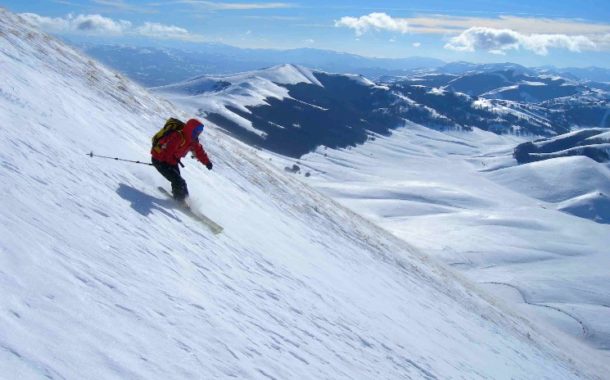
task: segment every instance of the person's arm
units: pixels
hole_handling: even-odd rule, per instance
[[[199,161],[203,164],[210,170],[212,169],[212,163],[207,154],[200,143],[198,142],[194,142],[192,148],[192,150]]]

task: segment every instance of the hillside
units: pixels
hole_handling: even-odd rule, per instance
[[[552,138],[540,139],[533,142],[528,142],[520,144],[515,148],[514,156],[518,163],[527,163],[561,157],[574,156],[586,156],[597,162],[606,162],[610,160],[609,152],[610,150],[610,134],[607,129],[582,129],[556,136]]]
[[[190,160],[184,172],[196,207],[225,227],[223,234],[214,236],[155,189],[166,182],[150,167],[86,157],[89,152],[146,160],[150,137],[168,116],[189,117],[185,113],[37,30],[0,8],[0,111],[0,185],[1,197],[0,234],[0,378],[55,379],[312,378],[526,378],[547,379],[602,378],[607,372],[597,354],[558,334],[536,328],[467,281],[405,243],[273,167],[242,144],[221,133],[216,125],[209,123],[203,141],[216,165],[211,173]]]
[[[610,299],[608,267],[610,263],[608,225],[608,196],[610,189],[610,173],[606,164],[600,164],[586,157],[560,157],[518,166],[512,156],[513,148],[524,138],[497,135],[479,130],[469,132],[447,131],[442,132],[411,123],[394,131],[390,137],[379,136],[363,145],[349,149],[320,149],[297,160],[300,171],[294,175],[360,214],[365,216],[427,253],[442,260],[531,318],[561,329],[607,354],[610,347]],[[280,167],[289,166],[296,161],[270,155]],[[565,143],[565,138],[558,138],[558,143]]]

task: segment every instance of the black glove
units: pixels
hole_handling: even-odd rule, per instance
[[[212,170],[213,166],[212,162],[208,162],[210,163],[206,164],[206,168],[209,170]]]

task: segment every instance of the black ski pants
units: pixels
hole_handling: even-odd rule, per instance
[[[165,162],[160,161],[153,158],[152,161],[153,166],[168,180],[171,182],[173,197],[177,200],[181,201],[185,199],[186,196],[188,196],[188,190],[186,182],[182,177],[180,173],[179,165],[172,165]]]

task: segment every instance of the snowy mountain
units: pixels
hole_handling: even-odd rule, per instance
[[[263,70],[234,75],[213,77],[203,76],[184,82],[154,89],[154,91],[201,115],[247,143],[293,157],[298,157],[313,150],[318,146],[343,147],[365,142],[371,131],[384,134],[401,123],[402,102],[385,87],[377,86],[362,76],[348,75],[336,75],[312,71],[304,67],[292,65],[282,65]]]
[[[503,71],[514,71],[524,73],[533,73],[533,70],[521,65],[509,62],[501,63],[480,64],[461,61],[451,62],[428,71],[440,73],[459,74],[459,75]]]
[[[543,74],[532,73],[525,70],[512,68],[506,69],[474,71],[459,75],[443,73],[427,73],[410,77],[403,77],[408,84],[432,84],[445,90],[464,93],[470,96],[478,96],[489,99],[500,99],[526,103],[537,103],[552,99],[572,96],[578,94],[584,94],[592,92],[591,88],[587,87],[585,83],[558,76]]]
[[[610,107],[610,87],[607,83],[593,82],[587,79],[581,79],[567,71],[551,68],[528,68],[510,63],[478,65],[460,62],[443,66],[433,70],[414,70],[411,75],[396,77],[384,77],[382,82],[407,87],[424,86],[428,92],[441,93],[459,93],[468,95],[477,106],[503,116],[513,114],[517,119],[513,125],[519,125],[518,131],[538,135],[547,136],[569,132],[573,127],[608,127],[607,111]],[[495,130],[480,122],[473,125],[479,128],[489,130]],[[524,125],[526,119],[536,119],[532,125]],[[504,124],[498,131],[511,131]],[[456,103],[449,99],[441,103],[450,104]],[[485,114],[482,118],[495,119]],[[603,72],[602,68],[595,72]]]
[[[573,126],[590,127],[608,127],[610,122],[606,115],[610,105],[610,92],[566,79],[544,75],[522,74],[515,71],[500,71],[470,72],[464,75],[444,74],[417,74],[411,77],[386,78],[385,82],[375,83],[361,76],[329,73],[294,65],[281,65],[239,74],[217,76],[204,75],[179,83],[152,89],[157,93],[214,122],[246,143],[292,157],[299,157],[320,147],[343,148],[364,143],[374,134],[389,135],[391,131],[403,125],[406,120],[438,129],[470,130],[477,128],[502,134],[506,133],[522,135],[551,136],[568,132]]]
[[[586,67],[582,68],[580,67],[558,68],[550,67],[552,68],[540,68],[539,71],[549,70],[551,72],[556,73],[560,75],[565,76],[571,75],[578,79],[588,81],[610,83],[610,69],[606,68],[592,67]]]
[[[510,71],[517,72],[521,74],[537,75],[560,76],[569,79],[579,81],[588,81],[605,83],[610,82],[610,69],[597,67],[574,67],[560,68],[548,65],[539,67],[527,67],[517,64],[508,62],[502,63],[479,64],[469,62],[457,61],[434,67],[413,69],[410,74],[442,74],[461,75],[468,74],[487,73],[501,71]]]
[[[610,108],[610,91],[601,84],[582,82],[545,74],[524,73],[520,70],[470,72],[462,75],[442,74],[427,74],[391,80],[390,88],[401,92],[417,102],[433,108],[439,113],[460,125],[471,126],[499,133],[512,133],[542,136],[552,136],[569,132],[572,128],[595,127],[606,128],[610,127],[608,112]],[[411,120],[422,123],[421,120]]]
[[[274,167],[246,146],[223,133],[208,121],[204,143],[215,164],[212,173],[192,162],[184,170],[195,207],[223,225],[225,231],[216,237],[156,190],[166,182],[149,166],[86,157],[89,151],[121,157],[147,159],[150,137],[168,116],[189,117],[184,112],[34,28],[21,19],[0,8],[0,124],[1,201],[0,258],[0,377],[14,379],[62,378],[145,379],[222,378],[526,378],[547,379],[602,378],[609,372],[600,355],[561,333],[530,322],[504,304],[418,250]]]

